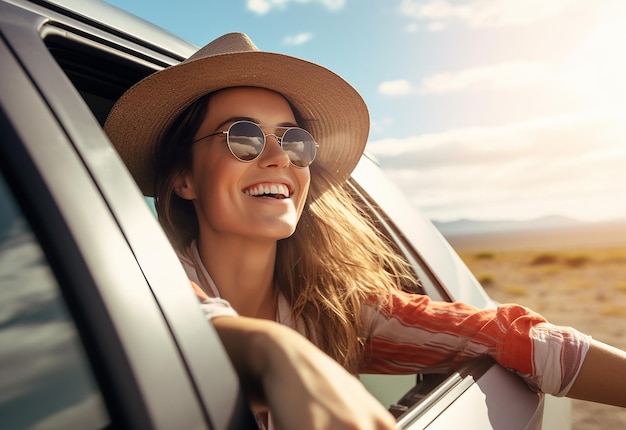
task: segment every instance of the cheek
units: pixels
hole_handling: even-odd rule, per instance
[[[192,169],[188,177],[189,193],[193,193],[194,198],[192,199],[197,215],[199,219],[209,219],[213,216],[212,212],[216,206],[220,207],[221,205],[215,203],[219,197],[219,191],[220,187],[219,180],[219,173],[216,168],[208,163],[198,162],[193,162]]]
[[[202,166],[200,169],[195,171],[194,180],[194,185],[197,197],[194,204],[202,232],[207,228],[211,230],[222,230],[229,222],[233,217],[232,211],[233,205],[232,197],[229,192],[230,187],[223,174],[227,172],[220,172],[219,166]]]
[[[206,205],[222,197],[219,197],[232,187],[229,173],[229,169],[225,169],[222,165],[212,165],[208,162],[198,166],[194,170],[194,174],[193,181],[196,192],[197,198],[201,204]]]
[[[194,163],[193,172],[193,181],[197,196],[196,204],[202,207],[203,212],[212,219],[215,217],[219,218],[228,217],[228,213],[237,209],[242,194],[240,189],[241,179],[245,174],[248,167],[247,163],[242,163],[231,156],[219,157],[205,158],[201,162]]]
[[[213,194],[217,190],[224,187],[223,183],[229,178],[236,169],[237,165],[231,165],[233,164],[229,158],[220,153],[217,142],[213,145],[205,145],[200,147],[196,147],[192,155],[192,180],[195,185],[199,200],[206,197],[205,196]]]

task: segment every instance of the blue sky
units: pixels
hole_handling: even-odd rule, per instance
[[[369,106],[372,123],[368,149],[414,204],[432,219],[443,221],[462,218],[485,219],[530,219],[554,214],[593,221],[626,216],[626,1],[617,0],[192,0],[176,2],[169,0],[106,0],[115,5],[168,30],[200,46],[229,31],[244,31],[261,49],[292,55],[322,64],[346,78],[362,95]]]

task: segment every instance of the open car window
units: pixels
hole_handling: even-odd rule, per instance
[[[65,32],[57,32],[53,30],[49,32],[44,41],[51,54],[68,77],[100,124],[103,125],[110,110],[117,99],[129,88],[138,81],[164,66],[156,62],[151,63],[145,59],[138,58],[104,44],[99,44],[91,40],[87,41],[76,35],[68,38]],[[407,286],[413,293],[426,294],[437,300],[450,300],[444,289],[428,269],[418,254],[402,236],[393,224],[359,186],[353,181],[350,188],[360,205],[396,250],[410,262],[419,284]],[[430,392],[445,379],[447,375],[362,375],[362,379],[373,393],[398,416]]]
[[[151,63],[107,46],[83,39],[75,35],[70,38],[66,37],[67,33],[48,29],[44,41],[51,54],[65,73],[84,100],[100,124],[103,125],[110,110],[115,102],[127,89],[140,80],[157,70],[161,69],[163,65]]]
[[[103,125],[112,106],[124,91],[143,78],[168,65],[160,61],[136,55],[107,43],[102,43],[73,34],[52,29],[47,32],[44,42],[52,55],[78,92],[100,125]],[[449,375],[361,375],[361,379],[374,395],[399,418],[421,401],[433,402],[432,395],[442,395],[451,391],[441,387],[459,387],[461,382],[468,384],[472,377],[484,371],[484,365],[479,365],[474,372],[471,367],[462,374],[455,372]],[[397,251],[409,261],[420,284],[406,287],[411,291],[420,294],[426,294],[435,300],[452,301],[451,296],[423,259],[420,254],[386,214],[356,181],[350,181],[351,190],[364,211],[369,215],[374,223]]]

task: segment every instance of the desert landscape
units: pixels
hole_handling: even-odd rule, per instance
[[[556,324],[573,326],[599,340],[626,350],[626,224],[622,227],[600,227],[564,230],[452,236],[447,238],[492,298],[500,302],[515,302],[529,307],[539,312]],[[572,407],[572,421],[574,430],[609,429],[626,429],[626,409],[573,400]]]

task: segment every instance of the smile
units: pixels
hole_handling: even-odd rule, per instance
[[[250,196],[257,197],[264,197],[280,199],[290,198],[290,192],[288,188],[285,184],[269,183],[255,185],[243,191],[245,194]]]

